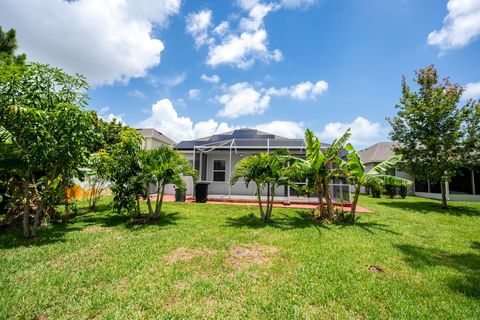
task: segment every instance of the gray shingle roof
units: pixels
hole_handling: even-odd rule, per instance
[[[358,152],[361,159],[364,163],[382,162],[394,156],[395,154],[393,150],[398,144],[397,142],[380,142]]]

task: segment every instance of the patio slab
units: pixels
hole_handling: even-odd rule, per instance
[[[318,207],[318,203],[312,202],[308,202],[295,200],[290,202],[284,201],[279,202],[275,201],[273,205],[275,207],[286,208],[309,209],[315,209]],[[259,202],[255,200],[243,199],[223,199],[209,198],[207,203],[212,204],[227,204],[232,205],[253,206],[257,206]],[[175,202],[175,195],[164,195],[164,202]],[[368,209],[357,205],[357,213],[370,213],[372,212]],[[187,196],[186,203],[196,203],[194,198],[190,196]],[[350,210],[350,204],[345,204],[344,207],[346,210]],[[342,207],[338,204],[334,204],[335,207],[339,208]],[[154,195],[151,196],[154,197]]]

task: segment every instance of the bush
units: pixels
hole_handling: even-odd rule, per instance
[[[397,193],[396,191],[397,191],[395,186],[391,185],[385,185],[385,196],[386,194],[389,198],[393,198]]]
[[[380,198],[381,194],[381,191],[376,188],[372,187],[370,189],[371,194],[373,198]]]
[[[407,195],[407,187],[405,186],[400,186],[398,189],[398,193],[402,199],[405,199]]]

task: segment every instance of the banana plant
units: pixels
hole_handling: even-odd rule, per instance
[[[319,140],[312,131],[307,129],[305,133],[306,151],[306,159],[294,158],[291,159],[292,169],[297,179],[306,180],[305,191],[310,194],[315,193],[319,201],[319,205],[318,209],[320,218],[332,219],[334,214],[333,202],[329,190],[329,185],[332,180],[342,176],[343,172],[339,165],[340,158],[339,156],[343,149],[345,144],[350,136],[350,130],[346,131],[343,136],[336,140],[323,151]]]
[[[355,190],[349,218],[351,222],[355,222],[356,208],[361,188],[365,186],[373,187],[382,190],[384,185],[403,186],[409,186],[413,183],[409,180],[389,175],[385,175],[385,172],[396,165],[401,159],[401,155],[394,156],[377,165],[368,171],[365,171],[365,167],[353,145],[349,143],[346,145],[347,155],[347,161],[342,160],[340,164],[347,178],[348,182],[353,185]]]

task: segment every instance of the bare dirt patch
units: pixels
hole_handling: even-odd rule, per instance
[[[376,265],[371,265],[367,268],[370,270],[375,272],[382,273],[384,272],[384,268],[380,267],[382,266]]]
[[[270,264],[271,260],[279,251],[277,247],[271,246],[267,246],[256,244],[252,244],[244,246],[231,246],[229,250],[229,255],[227,259],[228,264],[235,269],[242,269],[247,268],[252,265],[266,265]]]
[[[197,257],[209,258],[210,257],[215,253],[215,250],[211,249],[203,248],[193,248],[179,247],[173,251],[167,256],[166,257],[166,261],[169,263],[174,263],[180,261],[189,261]]]

